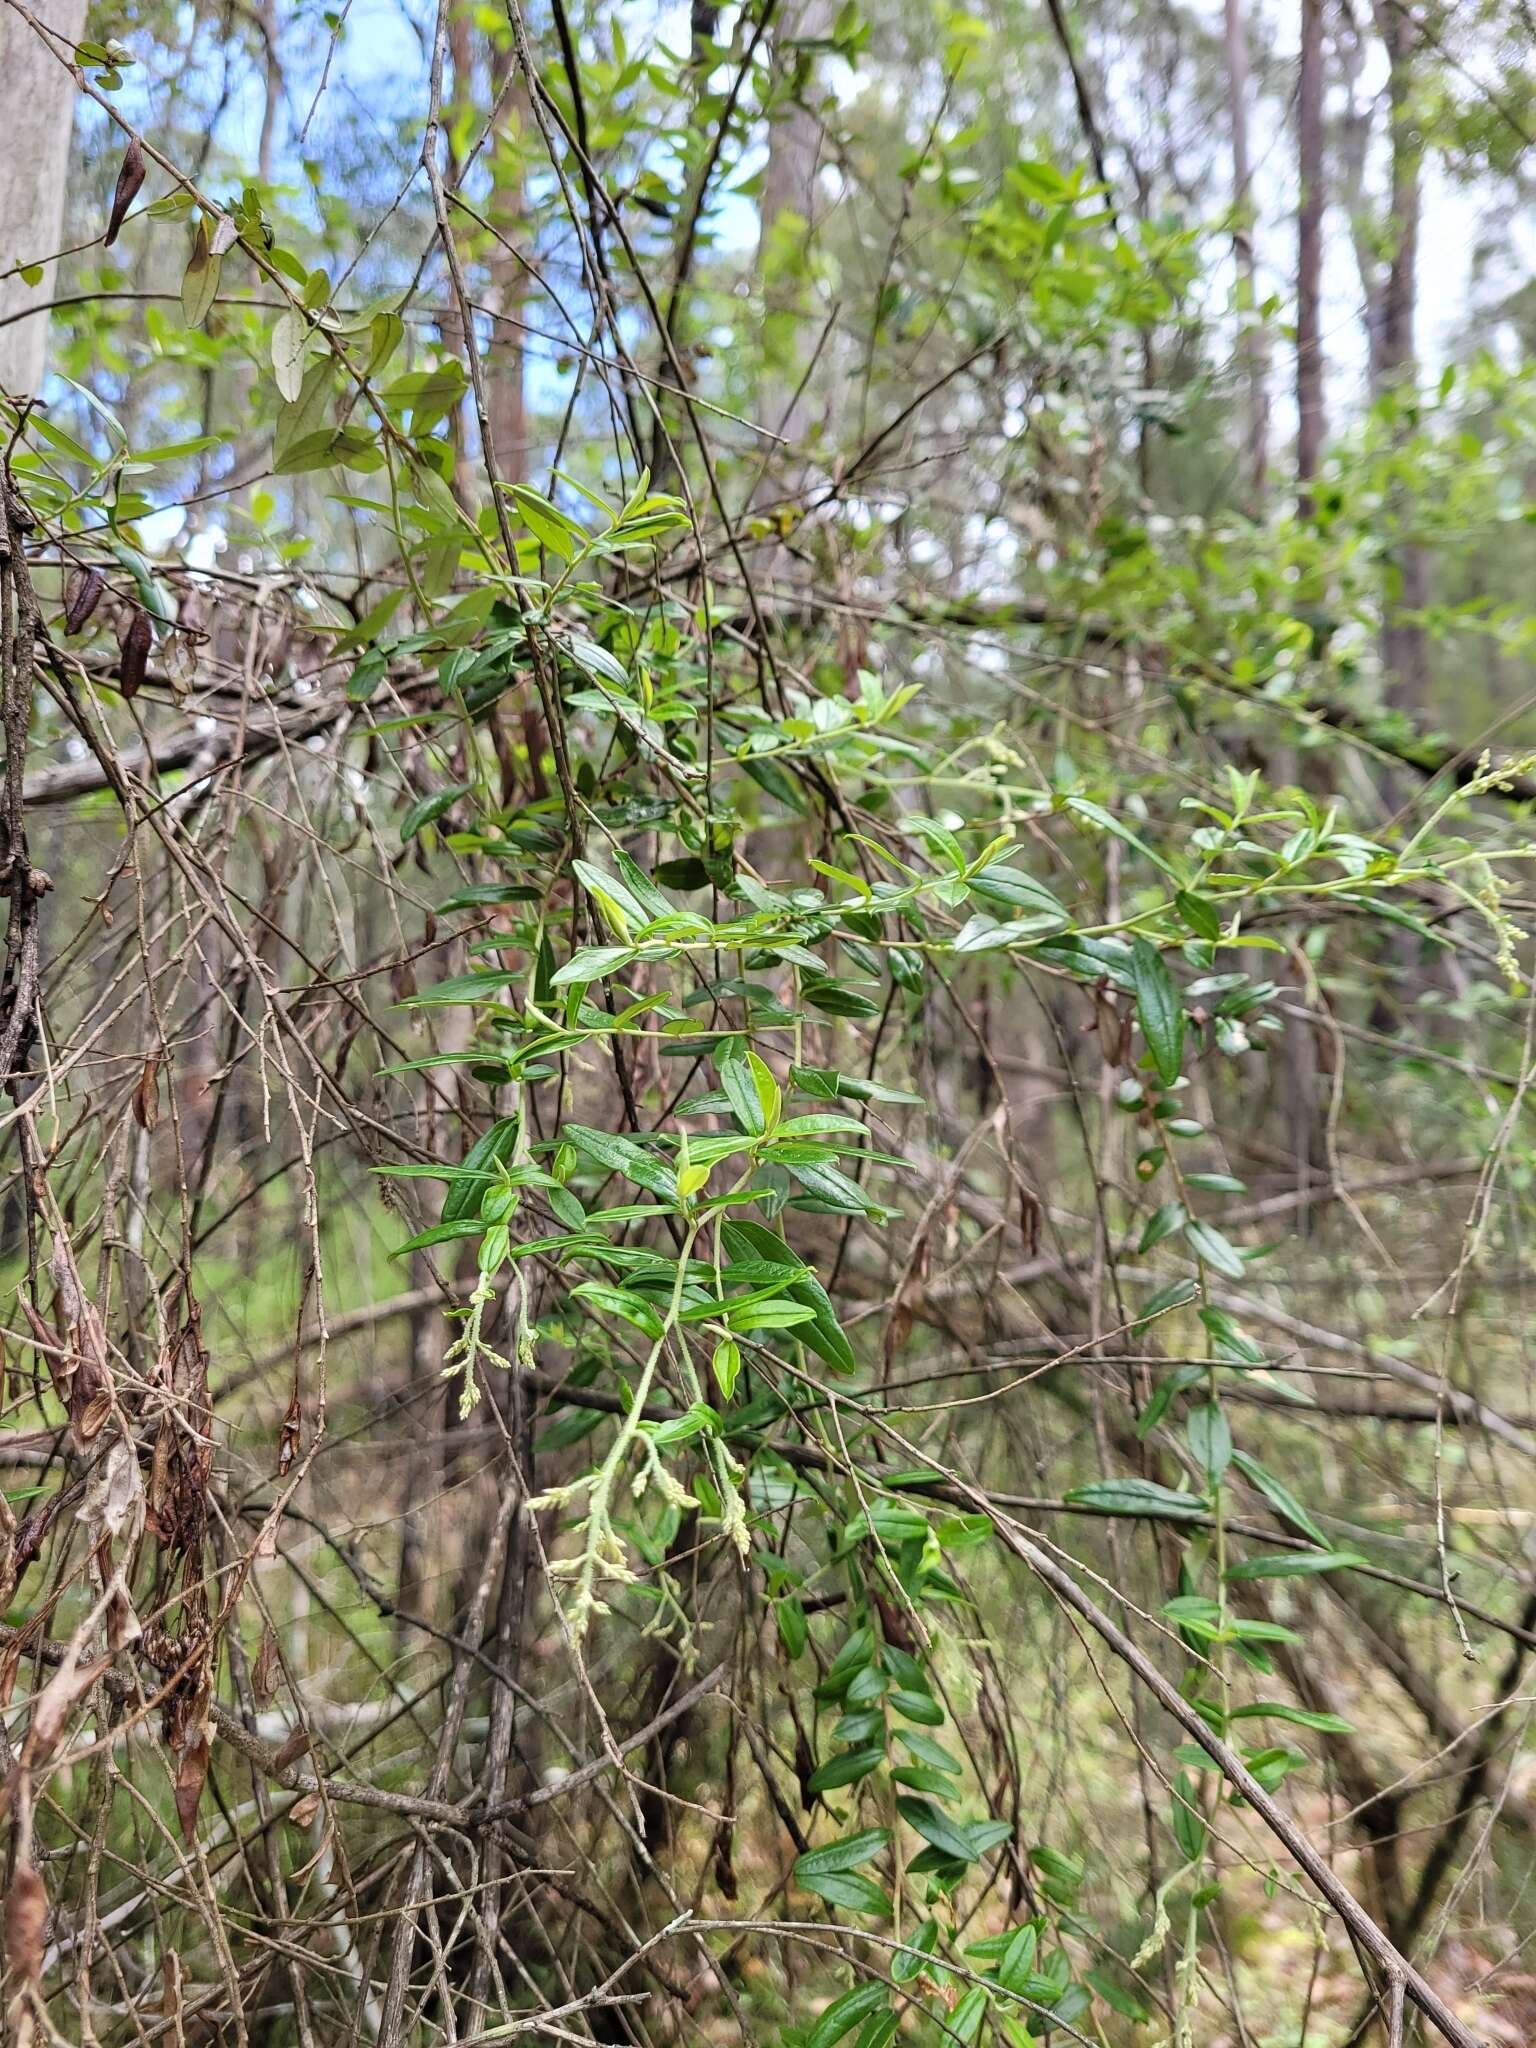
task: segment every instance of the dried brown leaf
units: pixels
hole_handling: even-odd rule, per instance
[[[135,606],[119,640],[120,659],[119,674],[119,688],[124,699],[132,699],[145,679],[148,659],[153,643],[153,634],[149,614]]]
[[[103,246],[109,247],[114,243],[133,200],[144,183],[146,172],[144,154],[139,140],[135,135],[128,142],[115,186],[107,231],[103,239]]]
[[[252,1688],[259,1704],[269,1704],[277,1695],[281,1678],[281,1663],[276,1635],[270,1623],[264,1624],[259,1650],[252,1671]]]
[[[80,633],[93,615],[106,588],[105,576],[96,567],[79,566],[70,574],[65,593],[64,620],[66,633],[72,636]]]
[[[300,1450],[302,1413],[298,1395],[296,1390],[290,1400],[282,1425],[277,1468],[279,1477],[287,1476]]]
[[[20,1761],[29,1768],[36,1768],[51,1755],[63,1732],[70,1712],[89,1691],[111,1662],[111,1656],[105,1656],[83,1667],[76,1662],[77,1652],[72,1644],[59,1668],[34,1699],[30,1721],[22,1746]]]
[[[40,1986],[48,1912],[48,1898],[43,1878],[29,1860],[18,1860],[7,1890],[5,1910],[6,1959],[14,1993],[25,1999]],[[17,2029],[17,2041],[30,2037],[22,2031],[31,2018],[24,2011]]]
[[[178,1759],[174,1792],[176,1808],[185,1840],[190,1844],[196,1838],[196,1816],[204,1784],[208,1775],[210,1751],[206,1733],[199,1733],[186,1744]]]
[[[273,1774],[279,1776],[308,1751],[309,1745],[309,1735],[302,1726],[295,1726],[273,1756],[271,1767]]]
[[[135,1120],[145,1132],[153,1132],[159,1120],[158,1055],[151,1053],[146,1059],[134,1093],[132,1105]]]

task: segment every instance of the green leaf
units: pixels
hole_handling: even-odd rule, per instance
[[[1065,921],[1067,913],[1050,890],[1030,876],[1012,867],[991,866],[970,879],[969,889],[974,896],[1009,908],[1049,915]]]
[[[923,1097],[859,1077],[846,1075],[835,1070],[792,1066],[789,1073],[792,1085],[815,1098],[826,1100],[837,1099],[868,1100],[894,1104],[921,1105]]]
[[[1235,1280],[1246,1279],[1246,1265],[1239,1252],[1223,1234],[1212,1225],[1200,1219],[1191,1219],[1184,1227],[1185,1240],[1197,1257],[1223,1277]]]
[[[1070,795],[1066,800],[1066,808],[1081,819],[1114,836],[1137,851],[1155,867],[1172,879],[1177,880],[1176,872],[1169,862],[1156,853],[1101,805],[1085,798]]]
[[[1307,1709],[1280,1702],[1264,1700],[1231,1710],[1230,1719],[1274,1719],[1319,1732],[1347,1734],[1354,1732],[1354,1725],[1342,1716],[1324,1711]]]
[[[730,1401],[741,1370],[741,1349],[732,1339],[725,1339],[716,1344],[712,1358],[712,1372],[723,1398]]]
[[[182,280],[181,297],[183,316],[189,326],[198,327],[203,324],[216,299],[219,287],[222,259],[212,253],[206,218],[200,216],[194,233],[193,246]]]
[[[636,957],[636,949],[630,946],[583,946],[550,977],[550,987],[557,988],[575,985],[586,986],[633,962]]]
[[[1070,1491],[1063,1497],[1070,1503],[1092,1507],[1109,1514],[1171,1519],[1185,1519],[1206,1513],[1205,1503],[1195,1495],[1176,1491],[1137,1477],[1093,1482]]]
[[[1187,890],[1179,890],[1175,896],[1175,906],[1180,916],[1197,937],[1212,943],[1219,940],[1222,934],[1221,919],[1215,907],[1206,900]]]
[[[962,2048],[967,2048],[975,2040],[986,2014],[990,1994],[984,1985],[974,1985],[957,2004],[948,2021],[948,2036],[962,2044]]]
[[[289,472],[296,449],[323,431],[331,393],[330,365],[323,359],[311,363],[305,374],[298,397],[280,408],[274,429],[273,468],[278,475]]]
[[[563,560],[571,560],[586,544],[589,537],[582,528],[539,493],[524,485],[511,485],[509,491],[524,522],[543,546]]]
[[[849,1836],[809,1851],[799,1857],[794,1867],[794,1880],[803,1885],[808,1879],[829,1873],[854,1869],[871,1860],[890,1842],[890,1829],[876,1828]]]
[[[936,1948],[939,1930],[937,1921],[929,1917],[908,1938],[905,1948],[897,1952],[891,1963],[891,1977],[897,1983],[910,1982],[920,1974]]]
[[[1310,1576],[1369,1565],[1370,1560],[1357,1551],[1323,1551],[1289,1552],[1248,1560],[1227,1569],[1225,1577],[1230,1582]]]
[[[883,1888],[860,1872],[826,1873],[804,1880],[803,1887],[833,1905],[844,1909],[888,1918],[892,1911],[892,1900]]]
[[[999,1961],[997,1973],[999,1983],[1007,1990],[1016,1994],[1022,1992],[1033,1970],[1038,1940],[1037,1929],[1032,1925],[1026,1925],[1013,1934]]]
[[[1183,1203],[1175,1200],[1164,1204],[1146,1221],[1137,1250],[1143,1254],[1183,1227],[1188,1218]]]
[[[1148,1297],[1137,1319],[1138,1323],[1144,1323],[1197,1299],[1199,1290],[1196,1283],[1187,1277],[1175,1280]]]
[[[906,1688],[898,1688],[890,1694],[890,1705],[906,1719],[927,1726],[942,1726],[946,1717],[942,1708],[930,1695]]]
[[[932,1738],[912,1729],[897,1730],[898,1739],[907,1750],[925,1764],[954,1775],[962,1775],[962,1764]]]
[[[1179,1079],[1182,1063],[1185,1021],[1178,990],[1162,956],[1148,940],[1139,936],[1133,946],[1132,967],[1137,1014],[1156,1072],[1163,1085],[1171,1087]]]
[[[792,1596],[786,1596],[774,1601],[775,1622],[780,1639],[788,1656],[793,1660],[802,1655],[808,1643],[808,1628],[803,1606],[799,1599]]]
[[[482,1176],[506,1160],[515,1148],[521,1119],[514,1116],[500,1120],[478,1139],[461,1162],[460,1175],[451,1182],[442,1207],[442,1221],[446,1223],[479,1215],[486,1187]]]
[[[1084,1973],[1084,1981],[1104,2003],[1120,2016],[1136,2023],[1145,2023],[1149,2017],[1147,2009],[1103,1970],[1091,1969]]]
[[[870,2014],[886,2005],[888,1996],[887,1987],[883,1982],[877,1981],[859,1986],[839,1996],[820,2015],[806,2042],[806,2048],[831,2048]]]
[[[736,1039],[729,1042],[716,1056],[716,1064],[722,1085],[738,1124],[750,1137],[763,1135],[768,1127],[755,1075],[742,1040]]]
[[[1180,1770],[1176,1777],[1170,1819],[1173,1834],[1186,1864],[1196,1863],[1203,1853],[1207,1832],[1205,1823],[1195,1806],[1195,1786],[1187,1772]]]
[[[739,1219],[723,1226],[722,1241],[733,1259],[757,1257],[778,1265],[795,1267],[795,1278],[780,1289],[791,1300],[814,1309],[814,1320],[798,1327],[796,1340],[841,1374],[853,1374],[857,1368],[857,1360],[848,1339],[839,1324],[831,1299],[815,1274],[765,1225]]]
[[[274,377],[279,393],[285,401],[292,402],[299,397],[303,382],[303,363],[309,335],[309,328],[300,310],[291,307],[279,317],[272,331],[270,349]]]
[[[745,1332],[761,1329],[796,1328],[814,1320],[815,1310],[803,1304],[782,1300],[771,1300],[759,1302],[750,1302],[738,1308],[730,1306],[725,1312],[725,1320],[732,1331]]]
[[[929,1799],[898,1794],[896,1801],[897,1809],[910,1826],[943,1855],[968,1865],[977,1859],[972,1835],[966,1825],[945,1813]]]
[[[1230,1464],[1233,1448],[1230,1428],[1223,1410],[1216,1403],[1206,1403],[1191,1410],[1186,1421],[1186,1434],[1191,1452],[1213,1486],[1219,1482]]]
[[[394,1248],[392,1256],[397,1256],[460,1238],[480,1235],[483,1227],[476,1217],[455,1222],[438,1223],[413,1236]]]
[[[809,1778],[807,1789],[810,1793],[817,1794],[859,1782],[885,1761],[884,1745],[873,1745],[837,1756],[822,1764]]]
[[[653,1305],[642,1297],[624,1289],[599,1282],[585,1282],[572,1289],[572,1295],[632,1324],[653,1340],[659,1341],[663,1333],[663,1324]]]
[[[1324,1551],[1331,1548],[1329,1540],[1315,1520],[1289,1489],[1248,1454],[1240,1450],[1234,1450],[1233,1463],[1267,1499],[1282,1517]]]
[[[426,826],[442,816],[461,798],[470,793],[472,784],[459,783],[419,798],[411,804],[401,822],[400,831],[401,843],[408,843]]]
[[[561,1136],[599,1164],[668,1201],[677,1200],[676,1178],[672,1168],[653,1153],[627,1137],[601,1132],[579,1124],[568,1123],[561,1126]]]

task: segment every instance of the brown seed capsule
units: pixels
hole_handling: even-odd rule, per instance
[[[103,246],[110,247],[116,238],[134,198],[144,183],[146,170],[142,148],[137,137],[131,137],[126,148],[114,192],[107,231],[103,239]]]
[[[93,615],[105,588],[105,579],[100,570],[89,566],[80,566],[73,571],[66,586],[64,616],[66,633],[72,636],[80,633]]]
[[[119,683],[120,692],[125,699],[131,699],[144,681],[148,658],[153,642],[151,623],[147,612],[135,607],[119,641],[120,654]]]

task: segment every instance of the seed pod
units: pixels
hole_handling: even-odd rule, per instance
[[[100,570],[90,566],[80,566],[73,571],[67,583],[65,595],[64,618],[66,633],[71,636],[79,634],[93,615],[105,588],[105,579]]]
[[[131,699],[144,681],[148,658],[153,642],[152,628],[148,613],[135,607],[119,641],[120,654],[119,687],[123,699]]]
[[[131,137],[126,148],[114,192],[107,231],[103,239],[103,246],[110,247],[116,238],[134,198],[144,183],[146,170],[142,148],[137,137]]]

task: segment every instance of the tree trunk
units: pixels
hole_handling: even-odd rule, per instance
[[[1225,0],[1224,14],[1232,161],[1233,249],[1237,267],[1239,308],[1245,323],[1242,345],[1248,388],[1248,421],[1245,470],[1245,493],[1250,511],[1256,514],[1262,509],[1267,481],[1269,425],[1266,339],[1257,314],[1258,297],[1252,223],[1251,167],[1248,122],[1249,68],[1247,35],[1242,0]]]
[[[529,471],[529,437],[526,405],[524,336],[520,325],[527,299],[527,273],[513,251],[528,232],[526,193],[520,151],[529,116],[525,84],[519,79],[507,96],[499,134],[491,138],[491,157],[495,180],[488,215],[500,238],[491,243],[487,256],[493,327],[487,362],[488,406],[499,476],[506,483],[526,481]],[[492,104],[501,105],[510,72],[510,53],[496,52],[492,65]]]
[[[62,239],[65,207],[65,185],[75,92],[73,74],[25,19],[0,4],[0,111],[4,115],[5,145],[0,151],[0,272],[55,256]],[[46,355],[47,311],[54,289],[55,265],[50,259],[37,283],[29,284],[18,275],[0,276],[0,389],[18,397],[35,395],[41,387]],[[84,32],[85,0],[38,0],[35,11],[59,36],[74,44]]]
[[[1411,102],[1413,26],[1403,9],[1389,1],[1376,15],[1389,61],[1388,93],[1391,124],[1391,256],[1380,302],[1378,363],[1383,390],[1396,389],[1410,397],[1416,377],[1415,325],[1422,146],[1414,130]],[[1429,599],[1426,551],[1410,543],[1398,550],[1394,560],[1397,588],[1389,591],[1381,647],[1393,703],[1415,710],[1425,707],[1429,685],[1429,653],[1424,627],[1401,614],[1422,611]]]
[[[802,357],[803,323],[795,318],[800,313],[804,265],[787,259],[785,239],[791,232],[797,245],[805,245],[815,216],[816,182],[821,161],[822,133],[820,120],[805,102],[809,89],[809,74],[790,102],[771,122],[761,194],[758,270],[762,284],[768,344],[779,343],[763,370],[759,401],[761,423],[783,437],[791,459],[809,424]],[[802,58],[794,43],[827,36],[834,20],[832,0],[801,0],[777,13],[774,40],[774,74],[780,82],[793,75]],[[795,322],[796,345],[784,348],[782,322]]]
[[[1297,302],[1295,383],[1297,414],[1296,471],[1299,509],[1305,517],[1312,509],[1311,485],[1318,469],[1325,429],[1324,374],[1321,328],[1323,227],[1326,201],[1322,0],[1302,0],[1297,108],[1298,132]],[[1279,1091],[1299,1192],[1306,1195],[1316,1176],[1326,1173],[1326,1143],[1318,1102],[1317,1040],[1311,1023],[1293,1016],[1286,1019]],[[1305,1005],[1305,978],[1293,967],[1285,979]],[[1299,1211],[1299,1229],[1310,1230],[1310,1210]],[[1292,757],[1287,780],[1296,777],[1300,761]]]
[[[1323,100],[1322,0],[1302,0],[1300,61],[1298,91],[1298,159],[1300,198],[1298,215],[1296,396],[1298,416],[1296,467],[1302,510],[1310,509],[1310,484],[1318,468],[1325,428],[1324,383],[1321,324],[1322,227],[1326,201]]]

